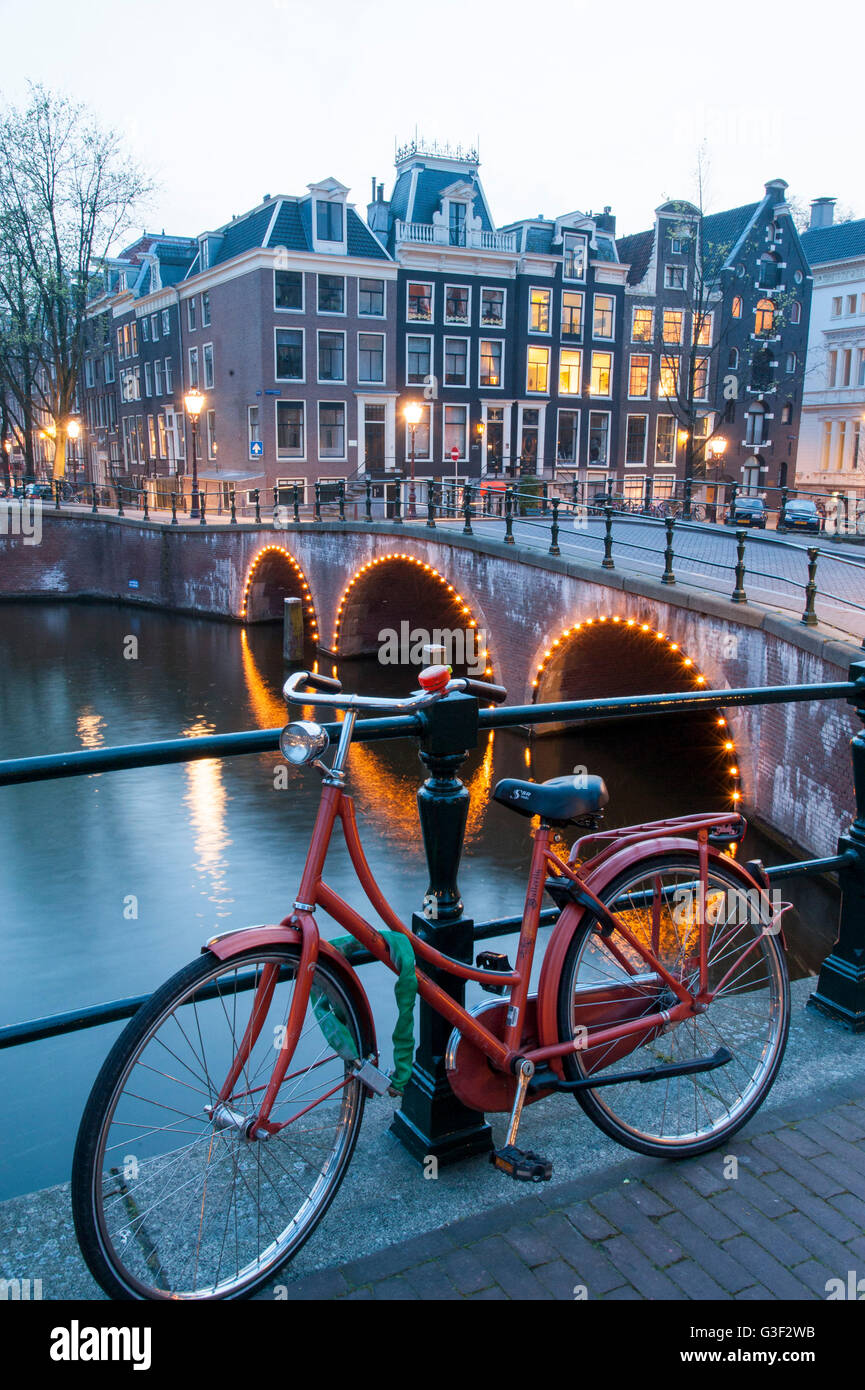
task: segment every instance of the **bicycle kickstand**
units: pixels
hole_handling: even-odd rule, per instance
[[[523,1151],[516,1147],[516,1140],[528,1086],[535,1070],[532,1061],[523,1060],[520,1064],[516,1091],[505,1146],[490,1153],[490,1162],[507,1176],[519,1181],[550,1181],[552,1174],[552,1163],[531,1151]]]

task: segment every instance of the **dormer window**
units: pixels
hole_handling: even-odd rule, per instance
[[[341,243],[344,239],[343,230],[343,205],[339,202],[328,202],[316,199],[316,236],[319,241],[337,242]]]
[[[584,236],[565,233],[563,239],[563,278],[567,280],[574,280],[581,281],[585,279],[586,265],[586,240]]]
[[[449,201],[449,243],[453,246],[466,246],[466,204],[461,202]]]

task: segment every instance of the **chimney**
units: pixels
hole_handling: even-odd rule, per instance
[[[374,202],[376,198],[376,191],[377,183],[376,176],[372,176],[371,183],[372,192],[371,193],[371,198]]]
[[[596,215],[594,220],[598,229],[615,235],[616,225],[616,217],[611,212],[611,207],[606,204],[602,214]]]
[[[785,197],[788,186],[787,182],[779,178],[766,181],[765,188],[766,195],[771,197],[775,205],[785,203],[786,199]]]
[[[833,225],[834,209],[836,199],[831,197],[821,197],[811,201],[811,211],[809,229],[816,229]]]
[[[382,202],[384,198],[384,184],[380,182],[378,186],[377,197],[377,201]]]

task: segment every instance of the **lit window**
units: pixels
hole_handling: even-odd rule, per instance
[[[593,352],[592,357],[590,391],[592,395],[606,396],[611,394],[612,358],[612,354],[603,352]]]
[[[470,291],[467,286],[445,285],[445,323],[469,324],[470,320]]]
[[[703,312],[695,312],[693,316],[693,338],[695,345],[707,347],[712,344],[712,314]]]
[[[550,289],[532,288],[530,294],[530,330],[537,332],[549,333],[550,329],[550,315],[551,293]]]
[[[742,315],[742,298],[739,296],[735,296],[732,301],[731,314],[733,318],[740,318]]]
[[[708,378],[709,362],[707,357],[696,357],[694,367],[694,398],[698,400],[703,400],[707,399],[708,393]]]
[[[774,322],[775,307],[772,300],[762,299],[757,302],[755,314],[755,333],[759,335],[772,333]]]
[[[644,307],[634,309],[632,327],[632,341],[641,342],[651,342],[653,335],[653,309]]]
[[[665,357],[660,366],[658,393],[660,399],[674,399],[678,394],[679,371],[679,359]]]
[[[593,336],[597,338],[613,338],[614,307],[614,300],[612,296],[595,294],[594,298],[593,321]]]
[[[583,296],[581,292],[564,290],[562,296],[561,325],[561,335],[566,336],[581,336],[582,330]]]
[[[648,355],[631,355],[630,360],[629,383],[629,397],[649,397],[649,383],[650,359]]]
[[[563,348],[560,355],[559,376],[559,393],[563,395],[579,395],[581,390],[581,368],[582,354],[580,350]]]
[[[684,315],[682,311],[666,309],[663,312],[663,342],[679,344],[682,342]]]
[[[479,384],[483,387],[500,387],[502,383],[502,359],[503,345],[501,340],[480,340],[480,367]]]
[[[419,282],[410,282],[408,286],[407,299],[407,318],[411,321],[430,321],[432,317],[432,307],[433,287],[431,283]]]
[[[536,346],[529,346],[528,351],[527,382],[527,392],[546,392],[548,388],[549,356],[549,348]]]

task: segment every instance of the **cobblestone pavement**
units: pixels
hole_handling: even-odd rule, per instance
[[[291,1299],[522,1300],[826,1300],[839,1279],[845,1289],[865,1274],[865,1088],[849,1082],[833,1090],[831,1101],[818,1107],[813,1100],[759,1115],[720,1151],[675,1164],[645,1159],[645,1177],[615,1182],[615,1169],[564,1184],[527,1185],[526,1197],[333,1268],[322,1270],[286,1285],[279,1293]]]

